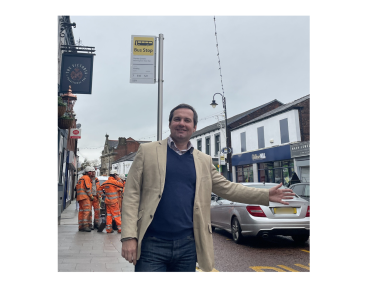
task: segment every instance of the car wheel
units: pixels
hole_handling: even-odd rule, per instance
[[[235,216],[232,220],[231,226],[231,230],[233,239],[234,242],[238,244],[242,242],[244,238],[243,237],[241,231],[240,223],[236,217]]]
[[[299,243],[304,243],[309,239],[309,235],[294,235],[293,237],[292,235],[292,240],[293,238],[294,242]]]

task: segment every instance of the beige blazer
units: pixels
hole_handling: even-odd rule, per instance
[[[123,198],[122,209],[122,229],[121,238],[136,237],[138,241],[137,260],[140,257],[141,251],[142,240],[146,231],[152,220],[163,192],[165,181],[167,153],[167,139],[164,140],[145,144],[141,144],[135,157],[127,178],[126,187]],[[211,271],[214,266],[214,255],[210,212],[211,192],[232,201],[253,204],[259,204],[268,206],[269,202],[268,190],[258,189],[244,186],[237,183],[232,183],[219,174],[212,162],[212,158],[194,148],[193,152],[196,174],[196,184],[195,197],[193,211],[193,223],[198,265],[204,271]]]

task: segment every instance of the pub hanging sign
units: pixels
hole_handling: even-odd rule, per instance
[[[63,53],[62,58],[61,70],[60,83],[60,88],[59,93],[67,93],[70,85],[72,90],[74,94],[91,94],[92,88],[93,59],[93,54],[81,54]]]

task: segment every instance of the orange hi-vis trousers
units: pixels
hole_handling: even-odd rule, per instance
[[[118,203],[114,203],[116,204],[106,205],[107,216],[106,221],[106,231],[110,233],[110,232],[114,231],[112,229],[112,220],[114,219],[118,228],[118,233],[121,233],[121,214],[120,212]]]
[[[98,225],[99,221],[100,213],[100,209],[98,195],[94,195],[94,201],[93,199],[92,204],[94,211],[94,224],[97,225]]]
[[[85,199],[78,201],[79,205],[79,209],[78,220],[79,229],[88,228],[92,226],[92,213],[91,208],[92,210],[92,204],[90,200],[91,199]]]

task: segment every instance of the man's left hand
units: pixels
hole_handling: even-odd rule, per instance
[[[282,183],[280,183],[280,184],[276,186],[269,189],[269,201],[273,202],[277,202],[285,205],[289,205],[289,203],[282,200],[283,199],[293,199],[293,198],[295,195],[291,189],[279,189],[282,185]]]

